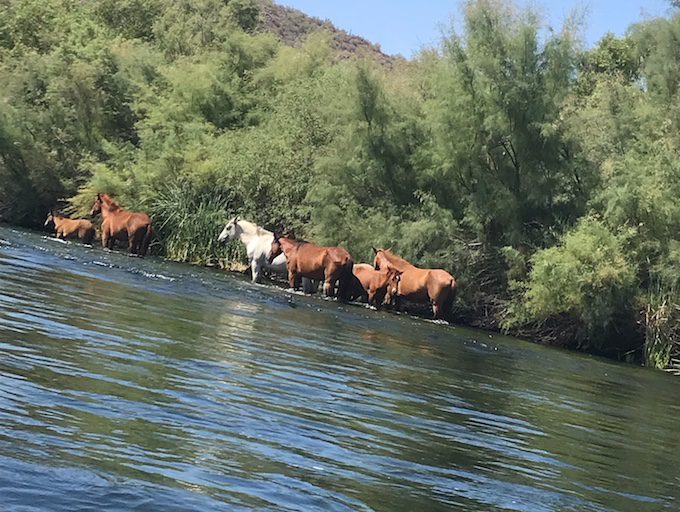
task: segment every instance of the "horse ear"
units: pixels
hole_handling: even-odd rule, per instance
[[[240,216],[237,216],[235,220],[237,221],[235,222],[239,222],[241,220]]]
[[[379,253],[378,249],[377,249],[374,247],[372,247],[372,249],[375,255],[376,254],[377,255],[378,251]]]
[[[274,231],[273,235],[274,237],[274,241],[278,241],[280,237],[280,233],[278,231]]]
[[[235,226],[237,224],[239,219],[237,215],[233,220],[232,222]]]

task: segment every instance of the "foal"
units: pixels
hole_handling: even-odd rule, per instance
[[[91,244],[95,236],[96,232],[91,221],[83,219],[71,219],[66,217],[55,210],[51,210],[43,226],[47,226],[51,223],[54,224],[57,238],[65,238],[75,236],[82,240],[86,244]]]
[[[353,295],[358,298],[363,296],[369,304],[374,306],[379,309],[383,304],[391,304],[393,297],[397,292],[399,278],[402,272],[392,269],[375,270],[371,265],[363,263],[353,265],[353,273],[356,278],[355,283],[355,290],[353,290]]]

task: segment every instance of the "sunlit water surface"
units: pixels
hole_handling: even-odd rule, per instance
[[[156,257],[141,260],[75,244],[64,244],[30,233],[0,227],[0,509],[16,511],[139,510],[184,511],[188,510],[487,511],[652,511],[680,509],[680,381],[663,373],[541,347],[504,337],[289,294],[278,288],[252,285],[245,277],[159,261]]]

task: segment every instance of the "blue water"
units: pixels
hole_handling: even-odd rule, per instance
[[[655,511],[680,509],[680,380],[663,373],[551,349],[509,338],[287,293],[277,287],[253,285],[244,277],[147,258],[142,260],[75,244],[64,244],[30,233],[0,227],[0,510],[21,511],[137,510],[408,511]]]

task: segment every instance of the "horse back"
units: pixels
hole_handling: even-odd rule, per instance
[[[80,219],[76,221],[77,223],[77,228],[80,230],[84,231],[88,231],[94,229],[94,226],[92,222],[88,220],[84,219]]]
[[[368,291],[375,274],[377,272],[371,265],[363,263],[353,264],[353,272],[354,274],[360,282],[363,288]]]
[[[348,265],[352,260],[351,256],[347,250],[341,247],[323,247],[326,253],[325,255],[328,263],[344,266]]]
[[[329,247],[321,246],[311,243],[305,243],[297,246],[287,256],[290,264],[295,265],[300,272],[313,279],[322,279],[327,269],[341,267],[347,267],[352,261],[351,257],[345,249],[338,247]]]
[[[413,266],[408,268],[402,272],[399,285],[399,294],[415,302],[424,302],[428,300],[428,281],[430,270]]]
[[[148,214],[141,212],[132,212],[129,217],[127,221],[128,227],[134,231],[141,228],[145,229],[151,224],[151,220]]]
[[[55,223],[55,227],[59,230],[60,229],[65,236],[76,235],[82,238],[85,233],[89,231],[94,229],[93,224],[89,221],[85,219],[68,219],[64,218],[60,220],[59,225]]]

